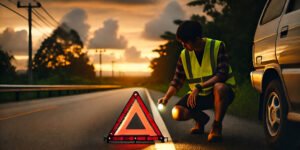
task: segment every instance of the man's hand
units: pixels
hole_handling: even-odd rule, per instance
[[[166,97],[163,97],[159,99],[157,103],[160,104],[160,103],[165,104],[167,104],[168,100]]]
[[[196,98],[199,92],[200,91],[196,88],[194,88],[194,89],[190,95],[189,96],[187,102],[187,106],[193,108],[196,106]]]
[[[157,103],[160,104],[161,103],[165,105],[166,103],[167,105],[168,100],[174,95],[176,95],[174,94],[178,91],[177,90],[174,86],[170,86],[165,96],[159,99],[158,99]]]

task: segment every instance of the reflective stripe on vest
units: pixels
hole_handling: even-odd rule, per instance
[[[204,50],[203,55],[201,66],[199,64],[196,56],[194,51],[189,51],[184,49],[181,53],[181,57],[184,69],[189,85],[189,86],[192,91],[194,89],[196,84],[202,84],[208,80],[215,75],[217,68],[216,66],[217,62],[217,56],[219,49],[220,45],[222,41],[215,40],[207,38],[206,37],[206,42]],[[235,85],[235,80],[233,75],[232,72],[231,66],[229,66],[229,74],[228,78],[225,83],[226,83],[232,87],[236,86]],[[199,95],[204,96],[208,95],[212,92],[213,86],[205,88],[199,93]]]

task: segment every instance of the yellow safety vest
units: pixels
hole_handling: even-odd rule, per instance
[[[206,40],[201,66],[199,64],[196,56],[194,51],[189,51],[185,49],[183,49],[181,53],[181,57],[184,69],[191,91],[187,92],[190,93],[194,89],[196,84],[198,84],[202,85],[203,83],[211,78],[215,75],[217,68],[217,57],[220,45],[223,42],[221,41],[208,38],[205,38]],[[233,75],[231,66],[229,66],[229,76],[225,83],[229,85],[233,88],[235,87],[235,79]],[[204,96],[211,94],[213,90],[213,86],[209,86],[211,87],[203,88],[199,93],[199,95]]]

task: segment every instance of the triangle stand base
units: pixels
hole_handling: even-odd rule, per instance
[[[104,141],[106,141],[108,143],[153,143],[155,141],[161,141],[162,143],[167,142],[168,142],[168,137],[166,137],[160,136],[162,137],[156,136],[140,135],[124,135],[120,136],[112,136],[104,137]]]

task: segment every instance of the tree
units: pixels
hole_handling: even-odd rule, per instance
[[[153,81],[162,82],[167,82],[172,79],[179,56],[182,49],[182,45],[178,42],[176,41],[176,37],[174,33],[169,32],[165,32],[165,34],[161,35],[161,38],[167,40],[167,43],[162,45],[157,49],[153,50],[153,52],[155,52],[159,54],[159,58],[155,58],[151,61],[150,66],[153,70],[151,77]]]
[[[11,76],[16,74],[15,69],[17,68],[11,64],[11,61],[15,58],[7,52],[3,51],[1,47],[0,48],[0,72],[1,80],[4,76],[5,77]]]
[[[188,3],[187,6],[204,6],[204,12],[214,20],[208,21],[201,16],[197,15],[193,15],[191,19],[199,21],[203,25],[204,31],[204,35],[224,41],[226,44],[226,49],[229,53],[231,64],[238,80],[242,80],[249,79],[249,72],[253,69],[252,62],[252,47],[255,31],[258,21],[260,15],[266,1],[267,0],[249,0],[245,1],[241,0],[195,0]]]
[[[64,24],[53,31],[52,35],[43,41],[41,46],[35,55],[33,63],[33,71],[36,77],[42,79],[47,78],[52,75],[59,75],[62,83],[66,82],[66,80],[72,76],[77,76],[87,78],[95,78],[94,66],[90,63],[87,54],[82,52],[83,44],[78,33],[74,30],[69,28]]]

